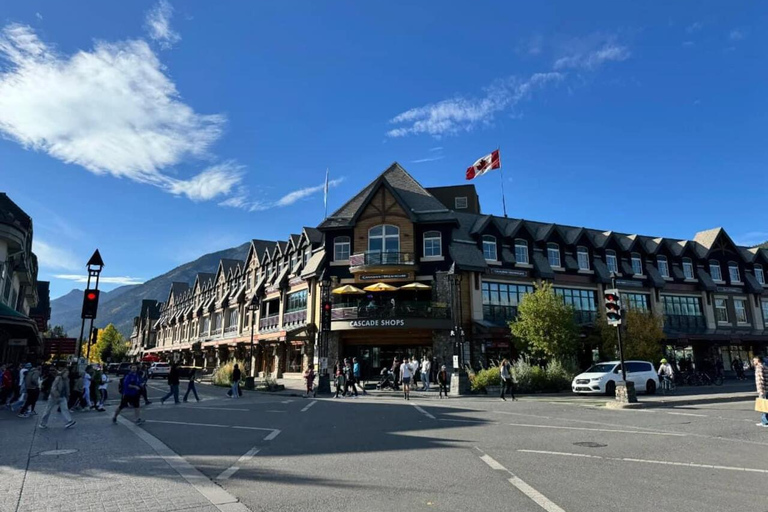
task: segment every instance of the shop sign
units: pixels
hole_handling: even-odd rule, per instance
[[[721,286],[717,286],[716,289],[717,292],[730,293],[741,293],[744,291],[740,288],[734,287]]]
[[[527,277],[529,272],[525,270],[515,269],[493,268],[489,268],[487,272],[490,274],[497,275],[519,277]]]
[[[363,320],[351,320],[349,323],[350,327],[358,328],[365,327],[405,327],[405,319],[367,319]]]
[[[23,347],[27,345],[27,339],[25,338],[10,338],[8,341],[8,346],[13,347]]]
[[[409,273],[400,273],[396,274],[376,274],[362,275],[358,277],[364,281],[374,280],[393,279],[405,279],[409,278]]]
[[[616,282],[616,286],[619,287],[629,287],[642,288],[643,286],[643,282],[639,280],[629,280],[617,279]]]

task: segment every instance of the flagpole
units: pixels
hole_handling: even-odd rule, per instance
[[[329,176],[329,167],[327,167],[326,172],[324,190],[324,220],[327,219],[327,204],[328,198]]]
[[[505,218],[507,218],[507,214],[505,196],[504,186],[503,171],[503,166],[500,165],[499,170],[500,170],[501,188],[502,195],[503,213]],[[499,151],[499,162],[500,160],[500,146],[498,146],[496,151]]]

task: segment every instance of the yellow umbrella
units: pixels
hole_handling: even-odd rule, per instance
[[[350,285],[346,285],[339,287],[332,290],[332,294],[364,294],[364,291],[354,286]]]
[[[432,287],[428,285],[417,282],[415,282],[400,287],[401,290],[424,290],[431,289]]]
[[[364,290],[373,292],[377,292],[396,291],[398,288],[394,286],[381,282],[368,286],[364,288]]]

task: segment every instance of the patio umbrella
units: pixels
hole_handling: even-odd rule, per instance
[[[433,288],[429,285],[423,284],[418,282],[414,282],[400,287],[401,290],[425,290]]]
[[[394,286],[381,282],[367,286],[363,290],[374,292],[379,292],[396,291],[398,288]]]
[[[364,294],[364,291],[354,286],[350,285],[346,285],[339,287],[332,290],[332,294]]]

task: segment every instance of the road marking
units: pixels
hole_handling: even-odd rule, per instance
[[[495,471],[503,471],[510,475],[508,482],[524,494],[542,508],[548,512],[565,512],[564,510],[535,489],[522,480],[494,459],[482,451],[478,446],[474,448],[484,455],[479,458]]]
[[[202,495],[221,512],[249,512],[248,508],[235,497],[213,482],[183,458],[172,450],[160,440],[131,421],[119,416],[118,421],[145,442],[171,467],[198,492]]]
[[[436,417],[430,413],[428,412],[418,405],[414,403],[411,403],[417,410],[429,418],[434,420]]]
[[[545,425],[523,424],[510,423],[509,426],[536,428],[569,430],[586,431],[604,432],[611,433],[622,433],[640,435],[654,435],[680,437],[687,437],[689,434],[679,433],[630,430],[608,429],[603,429],[579,427]]]
[[[221,473],[215,480],[227,480],[237,472],[240,468],[240,467],[248,462],[260,451],[258,447],[253,447],[236,461],[234,465],[228,468]]]
[[[150,420],[145,420],[146,423],[172,424],[176,425],[193,426],[220,428],[227,428],[245,430],[249,430],[269,431],[271,432],[263,439],[269,441],[277,437],[281,432],[281,430],[261,427],[241,426],[233,425],[211,424],[186,422],[172,421]]]
[[[438,420],[442,421],[461,422],[471,423],[490,424],[497,424],[500,423],[495,421],[475,420],[469,419],[447,418],[441,418]]]
[[[713,465],[694,463],[678,462],[629,458],[611,457],[573,453],[536,450],[531,450],[519,449],[517,452],[574,457],[598,459],[625,462],[631,462],[651,464],[677,466],[708,469],[714,469],[731,471],[750,472],[768,474],[768,470],[751,468]]]
[[[284,401],[279,402],[283,404],[288,404],[293,402],[295,400],[286,400]]]
[[[315,400],[306,405],[304,408],[302,408],[300,412],[305,412],[318,402]]]
[[[684,416],[697,417],[708,417],[707,415],[690,413],[678,412],[674,412],[666,411],[667,414],[674,415]]]
[[[211,410],[234,411],[250,412],[250,409],[238,408],[214,407],[202,406],[188,405],[180,406],[180,408],[200,409]],[[156,410],[164,410],[162,409],[153,409]],[[174,410],[169,408],[166,410]]]

